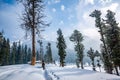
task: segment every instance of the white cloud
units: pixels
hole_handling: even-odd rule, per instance
[[[64,11],[65,10],[65,6],[63,5],[61,5],[61,11]]]
[[[99,0],[99,1],[102,5],[106,5],[108,3],[112,2],[112,0]]]
[[[97,50],[100,50],[100,46],[99,48],[100,44],[100,36],[96,27],[95,28],[95,23],[94,19],[89,16],[89,15],[91,12],[92,11],[101,7],[97,6],[94,6],[90,8],[88,9],[90,10],[84,9],[90,7],[86,5],[89,4],[95,4],[94,1],[95,0],[79,0],[79,2],[76,7],[76,11],[77,15],[76,16],[79,22],[78,23],[77,25],[76,23],[76,29],[80,31],[83,35],[84,37],[84,39],[83,44],[84,42],[85,49],[89,49],[91,47]]]
[[[92,4],[93,5],[94,4],[94,0],[85,0],[85,4],[87,5],[88,4]]]
[[[101,8],[101,12],[104,14],[105,14],[107,10],[112,10],[110,11],[116,12],[117,9],[119,5],[118,3],[112,3],[111,5]]]
[[[80,22],[81,19],[81,14],[82,16],[85,9],[84,0],[79,0],[79,1],[75,8],[76,12],[77,18]]]
[[[68,20],[72,20],[70,19],[74,18],[74,14],[73,16],[72,14],[68,16]]]
[[[61,20],[59,24],[59,25],[63,25],[65,23]]]
[[[43,36],[46,41],[51,41],[56,42],[57,34],[56,32],[50,32],[50,34],[44,34]]]
[[[60,0],[54,0],[55,3],[60,3]]]
[[[48,1],[47,4],[50,5],[51,3],[52,2]]]
[[[22,10],[22,5],[18,4],[11,5],[7,4],[2,4],[2,7],[5,9],[1,9],[0,16],[1,20],[0,18],[1,29],[4,29],[5,30],[5,34],[8,34],[6,35],[10,40],[14,41],[12,40],[17,40],[22,37],[24,36],[24,32],[20,27],[20,22],[21,24],[20,17],[21,13],[23,9]]]
[[[60,0],[49,0],[47,3],[48,5],[60,3],[62,1]]]
[[[54,8],[51,9],[53,10],[51,11],[56,12],[56,9]]]
[[[86,24],[91,23],[89,24],[94,25],[94,21],[95,22],[92,17],[89,16],[90,12],[85,12],[82,17],[83,17],[83,19]]]
[[[95,39],[93,40],[100,39],[100,36],[96,28],[88,28],[86,30],[85,28],[82,32],[84,33],[82,34],[90,38],[91,39]]]

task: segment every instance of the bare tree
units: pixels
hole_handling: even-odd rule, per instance
[[[28,33],[31,33],[32,37],[32,58],[31,65],[35,65],[36,58],[35,49],[35,40],[36,34],[40,34],[40,32],[44,30],[44,27],[50,25],[45,23],[47,22],[44,21],[45,15],[44,16],[44,11],[45,7],[44,9],[44,4],[43,0],[17,0],[22,3],[24,8],[24,11],[22,15],[22,18],[21,18],[23,22],[22,23],[21,25],[22,29],[26,30],[26,35],[28,35]]]

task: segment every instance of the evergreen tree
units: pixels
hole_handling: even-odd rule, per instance
[[[45,61],[47,59],[46,63],[47,62],[48,63],[52,63],[53,61],[52,56],[51,43],[48,42],[47,46],[46,47],[47,51],[46,49],[46,54]]]
[[[99,69],[101,73],[101,69],[100,66],[101,68],[100,62],[101,61],[97,60],[97,65],[99,68]]]
[[[27,45],[25,45],[24,50],[24,61],[23,59],[25,65],[27,62]]]
[[[10,53],[10,43],[9,39],[7,39],[7,42],[6,47],[7,45],[6,53],[7,51],[6,56],[6,65],[10,64],[9,63]]]
[[[105,31],[106,42],[109,52],[110,56],[111,54],[111,59],[113,62],[117,75],[119,75],[117,67],[120,66],[120,27],[119,29],[118,24],[115,19],[115,13],[109,10],[108,9],[106,16],[106,20],[103,21],[105,21],[105,25],[106,33]]]
[[[16,56],[16,64],[21,64],[21,47],[20,40],[18,43]]]
[[[108,62],[106,58],[107,55],[106,54],[102,43],[100,46],[100,48],[101,52],[100,50],[101,53],[100,57],[104,65],[105,71],[107,68],[106,63]]]
[[[48,26],[48,24],[46,24],[44,20],[43,20],[45,16],[44,17],[43,10],[44,12],[44,7],[43,0],[17,0],[22,3],[24,8],[24,11],[22,19],[23,23],[21,25],[24,30],[26,30],[26,32],[31,32],[32,38],[32,58],[31,65],[35,65],[36,56],[35,52],[36,54],[35,49],[35,37],[36,33],[39,34],[41,33],[39,32],[43,30],[42,29],[46,26]]]
[[[11,54],[11,58],[12,62],[11,64],[15,64],[16,60],[16,58],[17,54],[16,56],[17,48],[17,43],[15,42],[13,42]]]
[[[24,60],[25,56],[24,58],[25,54],[25,49],[24,45],[21,45],[21,64],[25,64],[24,63],[25,58]]]
[[[37,49],[36,56],[36,57],[37,62],[40,58],[39,51]]]
[[[95,65],[95,57],[99,56],[99,52],[97,51],[94,52],[94,51],[91,47],[90,50],[88,50],[87,54],[88,52],[87,56],[91,59],[94,72],[95,70],[96,72]]]
[[[27,62],[29,62],[31,59],[32,54],[31,49],[32,48],[28,48],[27,58]]]
[[[3,34],[4,33],[0,32],[0,66],[2,63],[2,59],[3,53],[2,52],[3,40]]]
[[[65,63],[64,65],[65,61],[64,62],[66,55],[66,50],[65,52],[66,47],[67,47],[62,33],[61,29],[58,29],[57,33],[58,35],[57,41],[59,42],[57,42],[58,54],[60,58],[60,66],[64,67]]]
[[[81,64],[81,68],[83,69],[84,68],[83,65],[83,60],[84,54],[83,56],[84,51],[84,47],[82,43],[81,42],[83,41],[83,37],[81,33],[77,30],[74,30],[74,32],[70,37],[70,41],[74,42],[75,44],[75,50],[77,53],[77,62],[78,60]]]
[[[91,17],[95,17],[95,24],[98,29],[99,27],[99,31],[97,32],[100,32],[101,38],[102,43],[103,41],[103,46],[105,54],[104,57],[105,60],[103,60],[107,62],[104,64],[106,68],[106,72],[112,74],[112,64],[110,60],[110,54],[108,52],[106,44],[104,34],[105,36],[104,31],[104,25],[102,21],[101,20],[101,11],[97,10],[93,11],[90,15]]]
[[[44,55],[43,48],[43,44],[42,40],[38,40],[38,42],[40,46],[40,61],[44,60],[43,59],[43,53]]]
[[[6,47],[7,47],[6,44],[7,43],[5,38],[3,38],[3,42],[2,49],[2,55],[3,53],[2,58],[2,64],[3,66],[6,65],[6,52],[7,54]]]

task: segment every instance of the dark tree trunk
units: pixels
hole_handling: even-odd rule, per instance
[[[117,75],[119,76],[119,74],[117,66],[115,66],[115,70]]]
[[[32,24],[33,22],[32,27],[32,58],[31,65],[35,65],[36,60],[35,47],[35,13],[34,9],[35,5],[34,7],[34,0],[32,4],[33,8],[33,16],[32,14],[33,18]]]
[[[32,58],[31,65],[35,65],[36,60],[35,51],[35,29],[33,27],[32,36]]]
[[[109,60],[110,60],[110,56],[107,50],[106,44],[105,43],[105,39],[104,39],[102,27],[100,27],[100,32],[102,40],[100,41],[102,41],[104,46],[105,52],[108,56],[106,56],[106,57],[108,61],[108,64],[111,65],[110,61]],[[112,67],[110,66],[106,66],[107,70],[107,74],[108,73],[112,74]]]
[[[83,61],[81,61],[81,69],[84,69],[83,65]]]
[[[95,67],[94,60],[92,62],[93,70],[96,71]]]

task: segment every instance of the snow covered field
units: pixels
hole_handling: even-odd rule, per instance
[[[112,75],[100,72],[96,72],[88,70],[85,70],[79,69],[74,66],[70,66],[70,65],[63,68],[58,66],[52,65],[48,65],[46,66],[46,70],[43,70],[41,67],[41,65],[32,66],[30,65],[24,64],[22,65],[18,65],[4,66],[0,66],[0,80],[120,80],[120,76]]]

